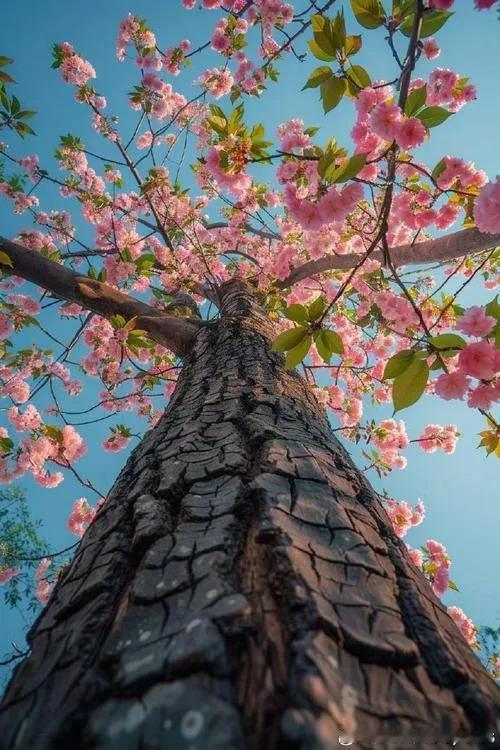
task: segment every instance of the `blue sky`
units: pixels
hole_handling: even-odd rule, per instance
[[[12,71],[17,83],[15,93],[25,107],[39,112],[33,123],[38,137],[12,144],[12,152],[19,156],[37,152],[42,166],[55,174],[53,151],[61,134],[70,132],[81,137],[90,149],[113,158],[112,148],[90,129],[87,111],[73,100],[73,92],[50,67],[52,42],[70,41],[97,69],[96,88],[107,97],[110,111],[120,114],[120,130],[127,135],[135,125],[135,114],[127,107],[126,94],[138,80],[139,72],[130,62],[119,64],[114,51],[119,21],[129,11],[147,19],[163,49],[187,37],[196,45],[207,40],[216,15],[205,11],[184,12],[180,0],[88,0],[84,3],[63,3],[59,0],[20,3],[16,0],[3,0],[0,9],[0,29],[9,30],[1,41],[0,53],[17,59]],[[378,491],[385,487],[392,497],[414,503],[422,497],[428,512],[424,523],[407,538],[414,547],[432,537],[446,544],[453,562],[452,575],[461,593],[450,592],[444,602],[461,606],[477,624],[496,624],[500,614],[498,591],[500,502],[497,460],[476,450],[478,432],[485,427],[483,418],[459,402],[426,397],[416,407],[404,413],[409,437],[417,438],[426,423],[456,423],[463,434],[454,456],[428,455],[413,446],[406,452],[408,468],[381,481],[374,475],[369,476]],[[418,73],[425,76],[434,66],[449,67],[468,77],[477,85],[480,98],[439,128],[417,154],[433,166],[444,154],[457,155],[473,161],[493,178],[500,170],[500,151],[498,142],[500,61],[498,50],[500,23],[494,13],[473,11],[472,0],[459,0],[460,11],[437,37],[444,50],[437,62],[419,62]],[[289,56],[283,65],[280,86],[272,86],[262,99],[250,101],[246,107],[248,123],[263,121],[269,134],[274,134],[277,125],[294,116],[304,119],[308,125],[321,125],[320,140],[333,136],[349,148],[352,106],[344,103],[325,118],[315,90],[298,93],[316,63],[311,58],[301,65]],[[19,482],[27,491],[33,514],[45,521],[45,537],[56,548],[63,548],[76,539],[66,529],[66,519],[73,501],[86,493],[70,477],[55,490],[44,490],[28,479]],[[125,413],[100,424],[80,428],[90,448],[77,467],[82,476],[89,476],[103,492],[109,488],[127,456],[124,452],[117,455],[103,452],[101,445],[108,426],[122,421],[136,427],[137,422]],[[393,76],[394,70],[380,32],[363,32],[364,47],[357,60],[371,71],[373,78]],[[0,602],[1,631],[0,654],[7,652],[11,639],[21,642],[24,628],[21,616],[5,609]],[[215,55],[197,59],[173,84],[188,96],[197,91],[191,82],[204,68],[218,63]],[[0,233],[9,237],[30,224],[28,219],[11,215],[3,201]],[[40,191],[42,209],[70,210],[50,186]],[[68,408],[83,409],[96,402],[97,386],[89,383],[80,401],[63,399]],[[464,304],[478,303],[486,297],[479,283],[470,287],[463,299]],[[366,407],[365,414],[378,420],[390,416],[390,409]],[[49,323],[62,336],[72,328],[53,315]],[[76,209],[70,206],[84,239],[91,239],[88,229],[78,222]],[[360,33],[347,8],[348,33]],[[348,448],[361,467],[364,463],[357,448],[348,443]],[[31,344],[29,331],[22,343]],[[47,404],[43,396],[37,405]]]

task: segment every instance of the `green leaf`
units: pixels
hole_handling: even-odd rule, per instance
[[[429,11],[431,12],[426,12],[423,18],[419,38],[422,39],[431,36],[439,30],[454,13],[450,11]],[[400,26],[400,30],[405,36],[410,37],[413,29],[414,14],[410,14]]]
[[[415,0],[399,0],[395,1],[393,0],[392,7],[393,5],[392,15],[398,17],[398,20],[400,20],[413,11],[415,4]]]
[[[448,583],[448,588],[449,588],[455,591],[459,592],[459,589],[455,582],[450,579]]]
[[[283,312],[284,316],[288,319],[297,322],[302,323],[307,321],[307,310],[305,306],[301,304],[290,304]]]
[[[383,380],[392,379],[402,374],[409,366],[413,360],[415,354],[413,350],[403,350],[398,352],[389,359],[385,366],[383,376]]]
[[[316,337],[315,343],[318,353],[326,364],[330,364],[332,353],[328,346],[324,336],[325,331],[321,330]]]
[[[343,11],[338,13],[333,21],[330,21],[330,28],[332,37],[335,45],[338,50],[342,50],[345,46],[346,38],[346,31],[344,15]]]
[[[1,438],[0,439],[0,453],[4,455],[10,452],[14,445],[13,441],[9,438],[7,437],[3,437]]]
[[[441,159],[435,166],[431,174],[432,177],[434,181],[436,181],[446,168],[446,165],[444,159]]]
[[[309,321],[313,322],[320,318],[326,307],[326,302],[323,296],[319,296],[318,298],[311,303],[308,307],[308,317]]]
[[[330,352],[335,353],[341,355],[344,353],[344,348],[342,340],[339,334],[332,330],[322,330],[321,332],[323,341]]]
[[[500,304],[498,301],[498,295],[496,295],[495,298],[490,301],[485,307],[485,311],[486,315],[493,317],[498,321],[500,321]]]
[[[310,334],[305,336],[301,342],[287,353],[285,363],[287,369],[291,369],[300,363],[306,357],[312,342],[312,337]]]
[[[6,56],[0,56],[0,67],[5,67],[10,64],[14,63],[14,59]]]
[[[35,131],[29,126],[25,123],[17,122],[15,126],[16,132],[22,137],[20,138],[24,138],[24,134],[28,134],[35,135]]]
[[[10,267],[14,267],[11,259],[8,254],[3,251],[0,251],[0,264],[5,265]]]
[[[384,10],[379,0],[351,0],[351,7],[359,24],[368,29],[375,29],[382,25],[385,15]]]
[[[409,95],[406,102],[405,106],[404,111],[407,116],[411,116],[415,114],[425,105],[427,94],[427,86],[425,85],[421,87],[413,90]]]
[[[227,132],[228,125],[227,120],[221,117],[217,116],[212,116],[207,118],[207,123],[211,128],[213,130],[220,135],[226,136]]]
[[[442,334],[428,338],[428,343],[431,344],[434,348],[441,349],[462,349],[466,346],[466,342],[460,335],[449,333],[451,334]]]
[[[323,154],[319,160],[317,166],[318,173],[321,177],[325,178],[328,170],[335,165],[336,160],[337,156],[340,156],[339,150],[336,145],[334,139],[330,139],[330,140],[326,146]]]
[[[315,40],[309,40],[308,45],[313,55],[318,59],[324,61],[330,62],[335,60],[335,55],[329,54],[323,51],[322,49]]]
[[[63,439],[63,434],[61,429],[54,425],[46,424],[44,427],[44,431],[46,435],[50,438],[55,440],[58,442],[62,443]]]
[[[321,84],[320,88],[324,111],[326,113],[335,108],[341,100],[345,92],[346,88],[345,80],[343,79],[332,76],[331,78]]]
[[[429,372],[429,368],[426,361],[415,358],[402,374],[397,376],[394,381],[392,391],[392,395],[394,410],[398,411],[408,407],[418,401],[422,395],[428,382]]]
[[[358,96],[360,91],[365,88],[371,86],[371,79],[367,71],[361,65],[353,65],[346,69],[348,91],[351,96],[356,97]]]
[[[110,319],[111,324],[114,329],[116,329],[123,328],[127,322],[125,318],[121,315],[113,315]]]
[[[331,68],[327,66],[322,66],[315,69],[310,76],[308,80],[304,86],[302,90],[309,88],[315,88],[333,76],[333,72]]]
[[[327,19],[323,15],[319,14],[315,14],[310,19],[311,23],[311,27],[314,33],[323,33]]]
[[[28,119],[36,115],[36,111],[25,110],[19,111],[16,116],[16,119]]]
[[[441,124],[454,114],[442,107],[436,106],[431,106],[422,110],[417,116],[427,128],[432,128]]]
[[[314,42],[322,53],[331,56],[333,60],[337,52],[343,45],[343,40],[340,41],[339,29],[335,29],[334,22],[321,15],[317,14],[312,17],[311,22],[314,35]]]
[[[348,159],[332,172],[328,170],[326,175],[332,183],[343,183],[353,178],[359,173],[366,163],[366,154],[358,154]]]
[[[272,345],[273,351],[285,351],[290,350],[297,346],[303,340],[307,333],[307,329],[303,327],[295,327],[281,333],[274,341]]]

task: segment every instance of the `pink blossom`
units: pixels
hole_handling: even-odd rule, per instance
[[[383,102],[373,108],[368,118],[368,122],[372,130],[380,137],[387,141],[391,141],[395,138],[397,130],[397,126],[402,122],[403,116],[400,108],[396,105],[393,105]]]
[[[17,407],[13,406],[8,411],[8,418],[18,431],[33,430],[40,428],[42,421],[39,413],[35,406],[31,404],[29,404],[22,415]]]
[[[65,44],[58,46],[63,55],[63,58],[60,66],[61,76],[64,81],[73,85],[80,87],[85,85],[90,78],[96,78],[95,70],[91,64],[72,51],[71,46]]]
[[[105,450],[112,452],[118,452],[126,448],[130,442],[131,436],[118,428],[111,428],[111,435],[103,442],[103,446]]]
[[[35,572],[35,578],[37,581],[42,580],[45,576],[52,563],[49,558],[43,558],[39,563]]]
[[[408,150],[420,145],[424,141],[427,131],[425,127],[419,119],[415,117],[411,117],[403,119],[396,124],[394,136],[397,143],[403,150]]]
[[[496,320],[494,317],[487,315],[484,307],[475,306],[466,310],[464,314],[457,319],[456,328],[469,336],[484,337],[488,335],[496,325]]]
[[[211,47],[217,52],[222,53],[227,51],[230,47],[230,40],[221,30],[216,30],[213,34],[211,40]]]
[[[451,373],[445,373],[439,376],[434,383],[434,389],[436,394],[445,400],[456,399],[462,399],[466,392],[469,385],[469,381],[465,372],[458,370]]]
[[[417,568],[421,569],[423,564],[423,554],[420,549],[412,548],[407,545],[408,553],[413,563]]]
[[[489,410],[494,402],[500,400],[500,389],[492,385],[480,383],[476,388],[469,391],[467,402],[469,407],[478,409]]]
[[[205,87],[212,95],[216,100],[230,93],[234,80],[231,73],[228,69],[218,68],[213,68],[205,71],[197,81]]]
[[[467,617],[461,608],[454,606],[446,608],[448,613],[455,623],[467,642],[469,646],[477,646],[476,637],[478,629],[474,625],[471,619]]]
[[[449,574],[449,570],[447,566],[443,565],[438,569],[434,575],[432,582],[432,586],[433,590],[436,595],[441,597],[445,594],[449,587],[449,583],[450,579]]]
[[[436,41],[433,37],[429,37],[423,41],[423,51],[428,60],[432,60],[437,58],[441,54],[441,50]]]
[[[419,445],[424,452],[429,453],[433,453],[440,448],[448,455],[454,452],[459,435],[456,425],[446,425],[445,427],[435,424],[431,424],[426,426],[422,434],[419,438]]]
[[[386,510],[396,535],[401,538],[405,536],[409,529],[413,526],[419,525],[423,520],[425,516],[425,509],[421,500],[418,500],[417,506],[413,507],[404,501],[398,502],[392,499],[386,500]]]
[[[48,602],[52,588],[52,586],[50,582],[46,580],[42,580],[38,582],[35,593],[36,597],[41,604],[45,606]]]
[[[68,521],[68,528],[72,533],[81,538],[90,524],[93,520],[96,514],[96,509],[91,507],[86,499],[87,498],[80,498],[74,502]]]
[[[7,583],[21,572],[21,569],[18,567],[10,567],[0,566],[0,585],[3,585]]]
[[[449,203],[440,207],[437,216],[435,220],[435,224],[437,228],[442,230],[446,229],[450,227],[454,224],[458,217],[459,213],[459,208],[455,205]]]
[[[497,177],[495,181],[487,184],[481,189],[480,193],[475,202],[474,217],[477,226],[480,231],[493,234],[500,232],[500,177]]]
[[[459,365],[461,370],[467,375],[480,379],[488,380],[492,379],[499,370],[500,364],[493,345],[485,341],[481,341],[469,344],[460,352],[459,359]]]
[[[19,159],[18,161],[21,166],[23,166],[32,181],[35,182],[38,178],[38,164],[39,160],[37,155],[32,155]]]

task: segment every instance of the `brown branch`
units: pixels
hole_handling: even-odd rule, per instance
[[[390,249],[390,254],[392,262],[396,268],[407,265],[421,265],[437,261],[443,262],[482,252],[500,246],[500,234],[485,234],[474,228],[459,231],[446,236],[414,244],[401,245]],[[282,281],[277,285],[281,288],[286,288],[302,280],[330,270],[347,270],[355,267],[363,256],[356,254],[330,255],[315,260],[309,261],[296,268]],[[374,252],[371,257],[381,262],[383,261],[383,254],[380,250]]]
[[[169,315],[122,292],[106,284],[76,273],[61,265],[22,245],[0,237],[0,250],[8,255],[13,266],[0,264],[3,273],[19,276],[42,287],[56,297],[75,303],[108,319],[115,315],[121,315],[127,320],[137,318],[137,327],[146,330],[150,337],[159,344],[180,355],[188,350],[194,336],[200,327],[206,324],[202,321]]]

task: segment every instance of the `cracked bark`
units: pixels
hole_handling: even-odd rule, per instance
[[[300,375],[284,370],[281,356],[270,351],[270,324],[238,281],[222,286],[220,321],[199,330],[173,398],[163,418],[133,452],[52,598],[30,632],[31,655],[15,670],[0,713],[0,747],[9,750],[63,750],[171,748],[177,750],[331,750],[352,735],[356,748],[447,747],[454,737],[476,737],[468,746],[483,747],[495,729],[499,703],[497,689],[391,531],[387,518],[374,493],[330,431],[326,418]]]

